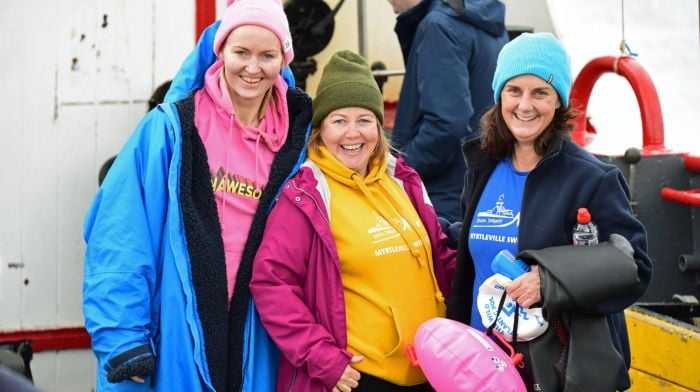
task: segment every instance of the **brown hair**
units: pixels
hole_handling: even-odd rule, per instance
[[[390,148],[390,143],[378,119],[377,118],[378,141],[372,154],[369,161],[370,163],[375,161],[384,159]],[[320,133],[321,133],[320,128],[324,125],[322,120],[318,127],[312,128],[307,144],[308,149],[312,149],[317,153],[319,150],[319,146],[323,144]]]
[[[495,158],[504,158],[513,154],[516,141],[506,124],[502,114],[500,99],[497,104],[488,110],[481,118],[480,123],[483,133],[481,144],[482,149]],[[574,128],[575,124],[571,121],[579,116],[578,110],[574,109],[569,106],[556,109],[552,121],[546,129],[537,138],[534,143],[535,151],[540,156],[544,155],[547,149],[552,142],[562,137]]]

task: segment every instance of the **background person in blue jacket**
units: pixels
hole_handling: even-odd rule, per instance
[[[451,222],[461,220],[459,200],[464,178],[465,166],[459,147],[465,141],[478,135],[479,118],[493,103],[490,85],[499,51],[508,40],[504,21],[505,7],[500,1],[492,0],[389,0],[397,14],[395,29],[403,54],[406,71],[401,90],[392,136],[392,145],[404,153],[405,162],[418,172],[426,187],[432,202],[439,216]]]
[[[462,148],[467,167],[462,203],[465,214],[459,239],[457,266],[447,307],[447,316],[484,330],[476,300],[481,284],[492,274],[491,261],[499,251],[506,249],[531,265],[532,269],[509,284],[506,290],[523,308],[541,305],[543,314],[550,322],[549,328],[534,340],[516,343],[516,350],[525,354],[525,367],[519,370],[529,391],[620,391],[629,389],[630,348],[623,311],[643,295],[651,279],[652,265],[648,255],[646,230],[631,212],[628,187],[620,170],[613,165],[603,163],[570,140],[571,120],[577,115],[570,107],[571,73],[569,55],[551,33],[524,34],[505,45],[500,54],[492,85],[496,105],[482,117],[483,137],[466,142]],[[573,246],[572,231],[577,219],[577,209],[588,208],[599,229],[600,245]]]
[[[311,100],[302,90],[289,88],[279,74],[294,57],[288,23],[279,0],[237,0],[229,7],[217,29],[210,28],[174,80],[167,99],[178,102],[160,105],[145,117],[118,156],[87,215],[85,223],[86,251],[83,304],[86,324],[98,362],[97,391],[265,391],[274,389],[278,352],[263,329],[248,290],[253,258],[259,245],[269,210],[282,183],[295,172],[303,159],[305,141],[311,117]],[[252,198],[231,189],[251,189]],[[207,51],[220,58],[210,66],[213,56],[198,56]],[[243,170],[254,182],[243,181]],[[201,87],[190,95],[192,87]]]

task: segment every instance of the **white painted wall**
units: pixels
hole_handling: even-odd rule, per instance
[[[97,188],[97,173],[102,163],[117,152],[144,113],[153,88],[172,76],[194,43],[193,0],[111,0],[4,0],[0,15],[0,84],[3,88],[3,100],[0,106],[0,147],[0,298],[0,330],[78,326],[83,324],[81,301],[83,257],[82,220]],[[94,358],[89,350],[37,353],[31,365],[38,385],[46,391],[91,391],[94,387]]]

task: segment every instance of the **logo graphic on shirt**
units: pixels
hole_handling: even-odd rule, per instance
[[[394,227],[389,224],[384,218],[375,211],[373,211],[377,224],[368,230],[368,235],[369,233],[373,240],[372,244],[374,244],[394,238],[398,237],[400,234],[396,231]]]
[[[504,194],[501,194],[498,199],[494,207],[485,211],[478,212],[476,221],[473,227],[506,227],[514,224],[519,225],[519,217],[520,213],[514,215],[512,210],[506,208],[504,200]]]
[[[399,237],[400,235],[392,225],[379,214],[375,211],[373,211],[376,221],[376,225],[368,229],[368,233],[371,237],[373,239],[372,244],[376,244]],[[396,245],[375,249],[375,255],[376,257],[393,254],[401,252],[408,252],[409,250],[408,246],[404,243]]]
[[[400,233],[383,217],[377,212],[377,211],[373,211],[376,221],[376,225],[368,229],[368,234],[372,237],[372,245],[381,243],[385,241],[400,237]],[[386,246],[375,250],[375,256],[381,256],[393,254],[401,252],[407,252],[410,250],[409,246],[402,241],[401,244]],[[410,230],[410,225],[404,217],[394,218],[395,227],[401,227],[401,230],[406,231]],[[419,239],[410,244],[415,248],[419,248],[424,242]],[[422,224],[419,219],[416,223],[416,227],[421,227]]]
[[[265,185],[260,185],[245,176],[225,173],[223,169],[219,168],[217,172],[211,172],[211,180],[213,192],[222,192],[239,195],[243,197],[259,200],[265,188]]]

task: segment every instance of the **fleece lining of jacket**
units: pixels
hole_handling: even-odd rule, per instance
[[[225,390],[226,370],[227,325],[226,320],[227,297],[225,264],[223,246],[215,201],[210,183],[210,176],[206,152],[205,148],[194,126],[194,98],[190,96],[184,100],[176,103],[182,126],[182,161],[180,181],[180,200],[188,249],[190,257],[192,277],[204,338],[208,365],[212,384],[216,390]]]
[[[180,195],[187,243],[191,261],[192,276],[204,338],[210,376],[215,389],[221,391],[238,391],[242,383],[243,371],[240,361],[243,356],[245,319],[247,314],[250,295],[248,284],[251,277],[253,259],[261,241],[270,206],[277,191],[292,171],[305,145],[305,129],[311,118],[311,104],[307,95],[299,89],[289,89],[287,95],[290,116],[297,113],[290,121],[290,133],[285,143],[274,158],[267,186],[254,216],[241,260],[230,308],[226,314],[227,302],[226,274],[222,239],[215,201],[211,187],[209,167],[205,148],[194,125],[194,107],[192,95],[177,104],[183,135],[183,151]]]

